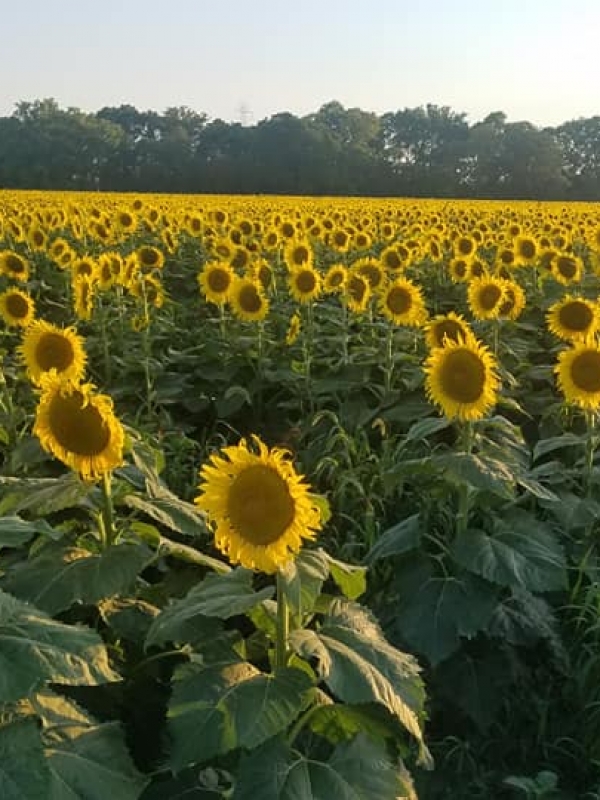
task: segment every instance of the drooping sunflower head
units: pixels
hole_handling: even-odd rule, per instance
[[[562,351],[559,355],[555,371],[559,387],[567,402],[589,411],[597,411],[600,406],[600,346],[591,338],[583,342],[575,343],[573,347]]]
[[[227,262],[219,261],[214,262],[209,262],[198,275],[198,281],[200,289],[206,300],[217,305],[223,305],[227,302],[229,295],[235,276],[232,268]]]
[[[464,318],[454,312],[435,316],[427,325],[425,337],[428,348],[431,349],[438,347],[443,347],[447,341],[454,342],[461,342],[473,335],[471,328]]]
[[[260,321],[265,319],[269,311],[269,302],[262,291],[262,287],[257,281],[252,278],[236,278],[233,283],[230,291],[229,300],[233,312],[236,317],[245,321]]]
[[[35,314],[35,304],[33,299],[29,294],[17,289],[8,289],[0,295],[0,314],[6,325],[13,327],[21,327],[26,328],[33,321]]]
[[[53,370],[64,380],[78,381],[83,378],[86,362],[86,356],[83,341],[72,328],[61,329],[43,320],[33,321],[24,333],[22,342],[18,349],[19,354],[25,365],[29,379],[35,384],[39,386],[42,377]]]
[[[486,276],[479,278],[474,278],[469,283],[467,295],[468,297],[468,302],[471,312],[476,319],[497,319],[500,314],[500,310],[504,301],[505,291],[505,282],[501,279],[496,278],[492,276]]]
[[[253,436],[253,450],[242,440],[238,445],[225,448],[222,455],[213,455],[200,471],[199,495],[194,501],[206,514],[214,532],[216,546],[227,556],[232,563],[271,574],[291,561],[301,549],[304,540],[314,539],[322,524],[319,510],[312,500],[309,487],[295,470],[286,451],[279,448],[269,449],[258,437]]]
[[[423,367],[426,374],[426,392],[430,401],[438,405],[445,416],[450,419],[456,418],[463,421],[476,420],[485,416],[495,403],[500,383],[495,359],[485,346],[473,337],[469,337],[461,341],[450,341],[446,339],[444,346],[432,350]]]
[[[286,344],[289,346],[293,344],[299,336],[301,328],[301,319],[298,313],[294,313],[290,319],[288,329],[286,335]]]
[[[379,307],[384,316],[396,324],[417,327],[423,324],[427,318],[427,313],[423,296],[420,287],[405,278],[398,278],[387,287],[380,298]]]
[[[305,266],[296,268],[290,271],[288,278],[289,291],[293,298],[301,303],[307,303],[318,297],[321,292],[322,283],[320,274],[311,266]]]
[[[580,341],[597,331],[600,326],[600,311],[597,304],[583,297],[568,295],[549,307],[546,318],[549,330],[561,339],[567,341]]]
[[[44,449],[72,469],[78,472],[84,480],[93,480],[121,465],[123,461],[124,433],[122,425],[114,413],[111,397],[95,393],[91,384],[79,384],[53,373],[44,377],[41,382],[42,389],[38,404],[33,431]]]
[[[350,272],[346,282],[344,295],[348,308],[355,313],[362,313],[367,307],[371,296],[371,292],[369,284],[365,277],[354,272]]]

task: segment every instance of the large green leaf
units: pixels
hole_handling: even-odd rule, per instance
[[[366,567],[356,565],[352,565],[327,555],[331,577],[345,597],[351,600],[355,600],[366,592]]]
[[[417,739],[421,750],[421,761],[430,761],[424,742],[420,719],[422,714],[425,696],[418,664],[412,656],[402,652],[386,641],[377,622],[367,610],[356,604],[338,600],[318,631],[308,629],[294,631],[290,639],[292,646],[301,657],[308,659],[316,659],[318,674],[336,697],[349,704],[380,703]]]
[[[82,504],[91,490],[90,486],[82,481],[75,472],[71,471],[58,478],[32,479],[26,479],[7,477],[0,477],[0,486],[5,487],[8,492],[14,493],[18,500],[14,509],[17,513],[28,509],[39,518],[61,510],[75,507]]]
[[[224,574],[210,573],[183,598],[174,602],[160,613],[153,622],[148,633],[146,645],[158,644],[168,641],[191,641],[190,635],[196,633],[199,625],[201,633],[206,627],[206,618],[226,619],[249,611],[274,593],[274,589],[271,585],[257,592],[252,586],[253,574],[250,570],[239,568]]]
[[[417,513],[405,519],[384,531],[375,543],[367,555],[366,560],[369,564],[381,559],[411,551],[419,546],[421,538],[420,533],[420,515]]]
[[[240,747],[252,749],[287,728],[310,701],[313,687],[311,679],[304,671],[292,668],[279,669],[276,674],[264,674],[248,662],[240,661],[210,666],[194,663],[187,664],[177,669],[174,676],[173,689],[168,712],[168,726],[172,742],[170,761],[175,771],[194,763],[201,762]]]
[[[16,515],[0,517],[0,547],[18,547],[25,544],[35,536],[41,534],[46,536],[51,539],[59,538],[60,535],[44,520],[26,521]]]
[[[161,496],[148,497],[144,498],[134,494],[127,494],[122,501],[129,507],[143,513],[165,527],[182,535],[196,538],[207,539],[209,534],[203,518],[195,506],[182,500],[172,493],[161,492]]]
[[[515,475],[504,461],[481,454],[463,453],[452,453],[434,457],[435,462],[443,471],[447,479],[459,485],[467,484],[474,488],[492,493],[509,500],[514,496]]]
[[[28,696],[43,686],[48,680],[57,683],[91,685],[120,679],[109,667],[106,649],[95,632],[81,627],[63,624],[53,620],[41,611],[0,591],[0,702],[11,702]]]
[[[136,769],[129,755],[120,725],[114,722],[99,724],[85,713],[74,702],[49,693],[32,699],[32,707],[42,720],[45,752],[51,775],[49,790],[45,796],[49,800],[105,800],[109,797],[113,800],[137,800],[147,780]]]
[[[18,719],[0,726],[0,797],[4,800],[48,800],[50,773],[44,757],[39,727],[35,719]]]
[[[455,540],[452,549],[452,557],[461,565],[472,572],[502,586],[520,587],[535,591],[549,591],[564,588],[567,580],[565,556],[562,547],[550,532],[538,521],[528,515],[514,515],[508,520],[498,522],[492,535],[479,530],[469,530]]]
[[[93,604],[101,600],[127,591],[142,570],[152,560],[152,553],[144,545],[130,544],[114,545],[98,555],[82,548],[57,546],[45,548],[40,554],[8,573],[1,583],[5,590],[53,615],[70,607],[76,603]]]
[[[352,741],[338,745],[328,761],[320,761],[313,758],[308,758],[278,738],[272,739],[242,759],[232,800],[395,800],[414,797],[408,776],[391,763],[384,747],[359,734]]]
[[[284,590],[293,615],[301,615],[312,611],[316,600],[320,594],[323,585],[329,575],[329,565],[326,553],[321,549],[314,550],[303,549],[296,560],[291,560],[282,572]]]
[[[393,625],[398,637],[424,655],[435,665],[455,651],[459,646],[461,636],[470,637],[487,626],[497,601],[498,589],[474,575],[467,573],[456,575],[448,573],[436,574],[432,564],[424,558],[409,559],[402,569],[397,569],[396,576],[400,597]]]

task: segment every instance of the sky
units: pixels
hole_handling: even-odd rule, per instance
[[[186,106],[215,118],[252,124],[284,110],[303,117],[330,100],[379,114],[433,103],[466,113],[473,124],[493,111],[504,111],[510,121],[527,120],[541,127],[600,114],[600,0],[259,0],[29,0],[18,2],[0,0],[2,31],[0,66],[0,116],[10,115],[19,101],[54,97],[62,107],[76,107],[93,113],[104,106],[132,105],[161,112],[170,106]]]

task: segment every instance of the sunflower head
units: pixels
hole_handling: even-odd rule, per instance
[[[505,298],[505,281],[492,276],[487,276],[479,278],[474,278],[469,282],[468,291],[468,303],[471,311],[474,317],[481,320],[498,318],[501,312],[501,308]]]
[[[294,313],[290,319],[285,341],[288,346],[292,345],[296,340],[300,334],[301,326],[301,319],[298,313]]]
[[[323,286],[325,293],[330,294],[338,293],[343,290],[347,280],[348,275],[346,267],[341,264],[333,264],[327,271],[324,277]]]
[[[121,465],[123,460],[124,432],[121,424],[115,415],[110,397],[95,393],[91,385],[66,380],[54,372],[41,379],[42,389],[38,404],[33,431],[46,451],[80,474],[84,480],[93,480]]]
[[[318,297],[321,292],[321,276],[311,265],[291,269],[288,279],[289,291],[293,298],[301,303],[307,303]]]
[[[564,285],[578,282],[581,280],[583,271],[583,263],[580,258],[571,253],[563,252],[557,252],[552,260],[550,268],[553,278]]]
[[[12,279],[24,282],[29,278],[30,267],[28,261],[21,255],[11,250],[4,250],[0,252],[0,272],[2,272]]]
[[[262,286],[254,278],[236,278],[233,282],[229,298],[233,313],[240,319],[247,321],[260,321],[265,319],[268,314],[269,308],[269,302],[263,293]]]
[[[409,280],[404,278],[398,278],[390,284],[381,296],[379,307],[384,316],[396,324],[417,327],[424,323],[427,318],[427,313],[423,296],[420,288]]]
[[[35,304],[33,299],[29,294],[17,289],[8,289],[0,295],[0,314],[2,318],[7,326],[26,328],[33,320],[35,313]]]
[[[361,313],[367,308],[371,295],[370,285],[364,276],[350,271],[345,287],[345,300],[349,309],[356,313]]]
[[[597,304],[583,297],[568,295],[549,307],[546,317],[548,328],[553,334],[566,341],[580,341],[585,339],[600,327],[600,311]]]
[[[426,392],[430,400],[439,406],[446,418],[468,421],[483,418],[495,403],[500,383],[497,373],[496,361],[486,347],[473,337],[469,337],[461,341],[450,341],[446,339],[444,346],[432,350],[424,365],[426,376]]]
[[[198,282],[201,291],[207,301],[220,305],[225,304],[228,299],[229,295],[235,276],[232,268],[229,263],[221,261],[216,262],[209,262],[205,267],[198,275]]]
[[[84,374],[86,362],[86,358],[83,341],[72,328],[61,329],[41,319],[33,322],[25,331],[22,342],[19,348],[19,353],[26,367],[28,376],[34,384],[39,385],[43,376],[54,370],[62,379],[76,381],[81,380]]]
[[[427,326],[425,336],[427,346],[431,349],[444,346],[447,340],[451,342],[461,342],[473,335],[470,326],[463,317],[453,312],[443,315],[438,315],[431,320]]]
[[[594,339],[590,338],[583,342],[575,343],[573,347],[562,351],[559,355],[555,371],[559,387],[567,402],[589,411],[597,411],[600,406],[600,347]]]
[[[200,471],[199,495],[194,501],[206,514],[214,532],[216,546],[235,564],[267,573],[274,573],[295,557],[305,540],[313,539],[322,526],[320,512],[311,497],[310,488],[296,472],[286,451],[279,448],[269,449],[258,437],[253,436],[253,449],[243,439],[238,445],[225,448],[222,455],[213,455]]]

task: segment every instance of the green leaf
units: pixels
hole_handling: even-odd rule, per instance
[[[407,643],[418,652],[424,654],[434,666],[458,649],[461,636],[470,637],[487,626],[497,601],[498,589],[474,575],[467,573],[457,576],[450,574],[435,575],[432,565],[427,559],[412,559],[395,573],[400,595],[393,626],[400,640]]]
[[[38,723],[33,719],[19,719],[0,726],[0,797],[4,800],[47,800],[50,780],[50,773],[44,756]]]
[[[81,480],[75,472],[71,471],[56,479],[25,479],[5,477],[0,477],[0,485],[10,491],[15,493],[19,499],[15,507],[16,512],[29,510],[37,517],[43,517],[55,512],[81,505],[90,492],[92,487]]]
[[[403,554],[419,547],[421,541],[420,530],[420,516],[418,513],[409,517],[384,531],[375,543],[367,555],[366,562],[371,564],[378,560],[391,556]]]
[[[152,519],[169,529],[183,535],[195,538],[207,539],[209,534],[203,518],[195,506],[180,499],[174,495],[168,496],[164,496],[143,498],[134,494],[128,494],[123,499],[124,504],[133,509],[142,512]]]
[[[416,441],[425,439],[432,434],[445,429],[453,423],[445,417],[430,417],[418,421],[411,426],[406,435],[406,441]]]
[[[369,704],[351,705],[333,702],[329,698],[329,703],[321,705],[312,711],[308,724],[313,732],[327,739],[330,743],[335,744],[351,739],[357,734],[362,732],[373,739],[383,740],[387,738],[393,738],[396,733],[397,721],[389,716],[384,716],[387,712],[382,706],[375,704]]]
[[[350,704],[381,703],[419,742],[421,761],[428,764],[430,757],[424,743],[420,721],[425,698],[419,667],[413,656],[402,652],[386,641],[380,628],[372,615],[358,604],[336,601],[331,615],[325,618],[323,625],[317,632],[309,629],[293,631],[290,638],[291,645],[300,656],[307,659],[316,659],[318,675],[338,699]]]
[[[400,797],[412,798],[410,783],[406,775],[390,761],[384,746],[378,744],[359,734],[352,741],[338,745],[328,761],[318,761],[292,749],[279,738],[274,738],[242,758],[232,800],[396,800]]]
[[[520,587],[535,591],[550,591],[565,588],[567,579],[565,555],[559,543],[541,523],[527,515],[513,516],[508,524],[498,523],[492,536],[480,530],[469,530],[455,540],[450,553],[456,562],[477,575],[502,586]]]
[[[366,567],[348,564],[337,560],[327,554],[331,576],[338,587],[348,600],[355,600],[363,594],[366,590]]]
[[[240,747],[252,749],[287,728],[310,701],[312,694],[312,681],[304,671],[286,667],[270,675],[262,673],[248,662],[236,662],[211,666],[193,663],[175,669],[173,689],[168,712],[168,727],[172,743],[170,758],[171,765],[177,771],[190,764],[207,761],[215,756]]]
[[[139,574],[151,559],[152,554],[144,545],[122,544],[110,547],[100,554],[93,554],[81,548],[55,546],[46,548],[37,556],[7,574],[1,584],[5,590],[53,615],[69,608],[76,603],[91,604],[126,591],[134,582]]]
[[[91,630],[55,621],[42,612],[0,591],[0,702],[12,702],[28,696],[40,688],[47,680],[55,683],[92,685],[120,679],[109,667],[107,652],[99,636]]]
[[[18,547],[28,542],[36,535],[44,535],[51,539],[56,539],[60,535],[44,520],[27,521],[15,515],[11,516],[0,517],[0,547]]]
[[[512,499],[514,494],[515,475],[503,461],[488,456],[465,453],[453,453],[435,457],[435,463],[442,468],[446,477],[453,482],[459,485],[467,484],[474,488],[492,493],[507,499]]]
[[[530,475],[531,476],[518,476],[517,481],[518,485],[525,489],[539,499],[551,502],[559,502],[559,497],[554,493]]]
[[[533,450],[533,460],[534,462],[551,452],[568,447],[575,447],[580,448],[584,445],[582,437],[568,432],[559,436],[543,439],[537,442]]]
[[[192,588],[184,598],[176,601],[162,611],[151,625],[146,642],[146,646],[172,641],[188,641],[191,633],[197,634],[199,625],[201,635],[216,628],[210,623],[207,629],[207,618],[226,619],[247,612],[274,594],[274,587],[268,586],[257,592],[252,586],[253,572],[240,567],[228,573],[222,574],[209,573],[200,583]]]
[[[315,602],[321,592],[322,587],[329,575],[329,567],[328,558],[325,552],[320,548],[315,550],[303,549],[297,558],[290,561],[282,571],[284,589],[292,614],[300,616],[313,611]]]

